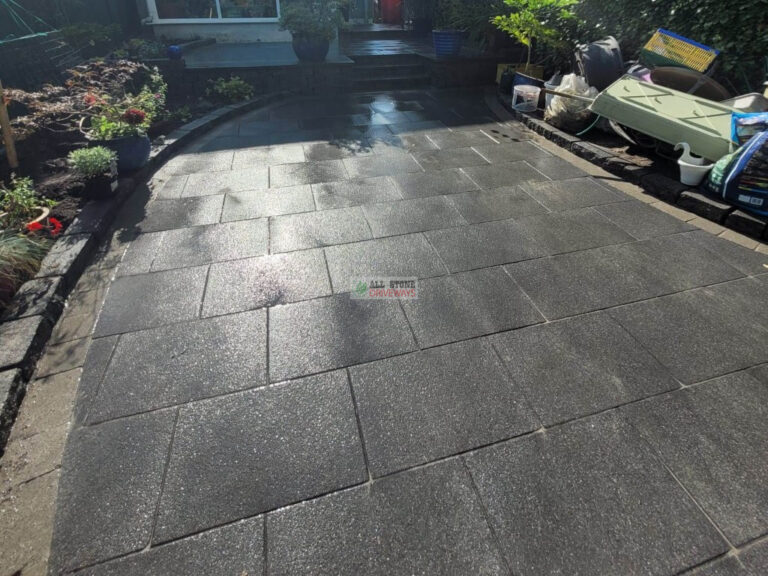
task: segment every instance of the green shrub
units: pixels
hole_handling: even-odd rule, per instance
[[[35,275],[50,245],[50,240],[38,237],[33,237],[7,232],[0,232],[0,310],[6,306],[20,285]]]
[[[116,160],[117,156],[115,152],[104,147],[99,146],[95,147],[79,149],[74,151],[69,154],[68,158],[70,165],[76,173],[87,179],[91,179],[105,174],[111,171],[112,165]]]
[[[81,50],[86,57],[100,56],[105,54],[118,43],[122,35],[122,29],[118,24],[105,25],[89,22],[81,22],[61,29],[61,33],[64,39],[72,46]]]
[[[31,178],[17,178],[12,175],[10,188],[0,184],[0,213],[4,213],[3,220],[3,226],[8,228],[20,226],[38,216],[40,206],[51,206],[55,203],[39,196],[35,190]]]
[[[207,91],[208,96],[220,101],[230,104],[248,100],[253,96],[254,90],[252,86],[236,76],[232,76],[230,79],[220,78],[211,82],[211,86]]]
[[[289,31],[294,35],[316,37],[332,40],[336,37],[338,29],[344,27],[344,20],[341,9],[347,2],[343,0],[292,0],[281,7],[280,29]]]

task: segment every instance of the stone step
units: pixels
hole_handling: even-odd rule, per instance
[[[426,74],[426,68],[421,64],[417,63],[415,64],[406,64],[402,65],[398,64],[376,65],[356,65],[354,68],[354,79],[368,79],[411,76],[421,76]]]
[[[431,83],[431,79],[427,74],[416,76],[397,76],[354,80],[352,86],[354,91],[363,91],[367,92],[380,91],[405,90],[429,86]]]

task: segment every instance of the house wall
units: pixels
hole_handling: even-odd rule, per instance
[[[152,25],[157,37],[172,40],[183,41],[195,39],[208,39],[212,38],[221,43],[266,42],[290,42],[292,38],[289,32],[279,30],[279,24],[274,22],[227,23],[212,23],[166,24],[156,23]]]

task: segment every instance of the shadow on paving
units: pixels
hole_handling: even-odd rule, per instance
[[[62,470],[51,558],[51,573],[121,574],[679,574],[700,566],[700,573],[754,576],[768,572],[768,344],[768,257],[708,234],[625,194],[539,146],[523,125],[496,121],[478,91],[418,91],[290,100],[221,126],[165,165],[123,212],[113,244],[125,252],[105,299],[83,371]],[[359,282],[385,278],[417,278],[418,299],[352,299]]]

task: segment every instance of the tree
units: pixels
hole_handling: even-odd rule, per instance
[[[493,24],[501,30],[509,34],[526,47],[527,51],[526,72],[531,62],[532,42],[537,40],[545,44],[556,45],[559,41],[560,35],[555,27],[557,19],[565,20],[574,17],[570,7],[578,3],[578,0],[504,0],[505,4],[512,10],[510,14],[496,16],[492,20]]]

